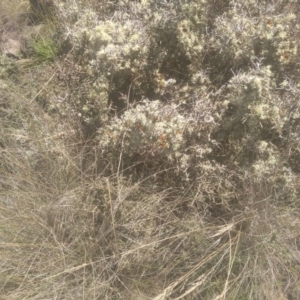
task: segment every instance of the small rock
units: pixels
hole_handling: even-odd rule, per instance
[[[2,51],[1,52],[9,57],[18,59],[21,52],[21,48],[22,46],[20,42],[20,41],[10,38],[3,42],[1,47],[2,49]]]

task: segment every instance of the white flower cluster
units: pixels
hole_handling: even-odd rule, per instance
[[[140,76],[140,73],[148,63],[149,39],[144,28],[139,20],[127,19],[122,15],[116,14],[115,18],[108,20],[101,20],[97,13],[93,10],[87,9],[82,10],[80,15],[75,6],[73,14],[76,16],[73,26],[65,30],[73,46],[74,52],[80,57],[80,61],[76,66],[76,72],[84,77],[80,86],[82,96],[77,99],[76,106],[79,111],[78,114],[86,124],[92,124],[97,118],[97,114],[101,116],[101,121],[106,120],[105,115],[107,112],[109,97],[109,91],[113,89],[117,90],[122,83],[121,80],[126,81],[129,77],[133,79]],[[120,78],[118,82],[111,83],[116,78]]]
[[[279,153],[275,146],[265,141],[260,141],[257,146],[258,152],[258,153],[260,157],[253,165],[253,171],[254,171],[256,175],[258,180],[267,176],[265,175],[269,175],[275,172],[277,166],[279,162]]]
[[[269,66],[267,66],[244,73],[238,74],[231,79],[228,87],[229,89],[226,103],[234,105],[236,109],[235,115],[235,120],[238,120],[243,123],[247,122],[251,126],[257,126],[258,122],[262,122],[260,126],[262,126],[263,121],[266,121],[280,132],[284,124],[285,119],[281,113],[283,105],[281,99],[276,90],[276,83],[274,79],[274,75],[271,71]]]
[[[134,73],[139,71],[145,66],[149,45],[149,40],[144,29],[141,22],[132,20],[111,20],[103,21],[99,20],[95,12],[87,11],[81,15],[78,21],[74,24],[72,37],[72,41],[77,51],[84,50],[83,55],[89,65],[89,72],[94,73],[101,71],[107,75],[124,70],[129,70]]]
[[[179,111],[179,107],[174,104],[164,105],[159,101],[151,101],[145,100],[140,104],[124,113],[121,118],[114,118],[110,124],[99,130],[99,140],[101,148],[105,151],[106,155],[111,155],[116,156],[116,152],[118,153],[122,152],[124,157],[140,157],[140,161],[162,161],[162,169],[168,164],[178,168],[179,172],[183,172],[190,167],[195,167],[192,163],[203,159],[211,150],[208,146],[209,141],[205,134],[201,135],[206,125],[200,125],[193,115],[182,115]],[[196,144],[195,139],[202,140],[202,144]],[[213,120],[204,120],[204,117],[201,121],[209,123]]]
[[[200,1],[188,3],[181,1],[182,11],[182,15],[180,15],[180,20],[177,26],[178,38],[182,45],[188,57],[196,59],[201,57],[205,42],[205,28],[207,20],[206,19],[205,14],[206,0],[202,0]]]
[[[153,156],[158,153],[165,154],[179,151],[183,142],[183,136],[188,127],[188,120],[177,112],[176,107],[172,105],[163,106],[159,101],[143,101],[143,103],[125,112],[121,118],[112,120],[111,124],[100,130],[99,135],[101,138],[101,145],[104,147],[111,147],[117,149],[116,146],[122,142],[123,150],[127,152],[138,152],[141,154],[148,152]]]
[[[254,16],[242,14],[237,7],[240,5],[236,5],[228,13],[216,19],[214,35],[210,39],[212,47],[218,51],[223,58],[232,59],[237,63],[241,63],[241,61],[253,61],[258,57],[262,59],[275,59],[278,63],[285,64],[289,63],[295,59],[297,54],[297,44],[293,37],[293,28],[295,25],[295,14],[276,15],[268,15],[267,11],[259,16]],[[248,5],[250,1],[246,1]],[[254,9],[252,6],[252,13]]]

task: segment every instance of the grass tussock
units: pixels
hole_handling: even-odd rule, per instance
[[[241,3],[234,1],[191,1],[190,6],[179,0],[172,4],[153,1],[86,1],[56,3],[51,19],[41,13],[35,20],[42,28],[25,46],[22,58],[0,56],[0,299],[126,299],[177,300],[181,299],[234,300],[291,300],[300,298],[300,258],[299,103],[300,89],[295,79],[299,74],[294,36],[298,34],[294,15],[284,16],[277,11],[287,2],[254,5],[252,0]],[[21,5],[30,10],[29,2],[0,1],[6,15],[18,14]],[[6,24],[1,24],[0,30],[8,31]],[[23,59],[30,59],[29,64],[23,64]]]

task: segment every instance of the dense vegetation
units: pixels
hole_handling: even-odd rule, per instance
[[[34,7],[26,1],[0,0],[1,16],[0,28],[2,43],[11,34],[20,35],[21,28],[38,28],[33,35],[27,35],[19,57],[0,56],[0,292],[2,299],[181,299],[300,300],[300,107],[299,8],[296,2],[281,0],[110,0],[89,0],[56,2]]]

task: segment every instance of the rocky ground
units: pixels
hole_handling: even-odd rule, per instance
[[[48,14],[51,14],[55,9],[52,1],[41,1],[39,0],[35,1],[31,0],[19,12],[12,14],[6,9],[4,4],[0,3],[1,11],[3,12],[0,16],[0,53],[5,55],[18,61],[18,63],[25,63],[30,61],[30,44],[39,34],[44,26],[44,21]]]

